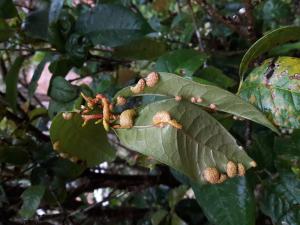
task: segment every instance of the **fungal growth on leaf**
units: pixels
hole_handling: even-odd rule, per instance
[[[237,174],[237,166],[234,162],[230,161],[227,163],[226,170],[228,177],[229,177],[231,178],[236,176]]]
[[[218,170],[215,168],[213,167],[210,167],[206,168],[203,172],[203,176],[206,181],[211,184],[217,184],[219,182],[220,178],[220,174]],[[224,179],[223,177],[222,179]]]
[[[153,125],[160,127],[164,127],[167,123],[168,124],[172,126],[177,129],[182,129],[182,125],[177,122],[176,120],[172,119],[170,113],[166,111],[160,111],[155,114],[152,119],[153,123]]]
[[[133,109],[130,109],[123,111],[120,116],[120,128],[132,128],[134,123],[134,118],[136,115],[136,111]]]
[[[144,91],[144,90],[146,83],[144,79],[140,79],[136,85],[132,87],[130,87],[130,90],[133,92],[131,93],[138,94]]]
[[[118,96],[117,98],[116,105],[118,106],[122,106],[126,104],[127,102],[126,98],[125,98],[122,96]]]
[[[153,87],[158,83],[159,79],[159,74],[156,72],[150,72],[152,73],[148,74],[149,75],[145,78],[146,84],[148,87]]]

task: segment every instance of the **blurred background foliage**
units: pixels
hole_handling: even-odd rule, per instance
[[[153,159],[139,154],[124,147],[113,134],[100,133],[83,134],[91,145],[101,148],[96,154],[88,156],[96,161],[90,169],[79,163],[75,163],[54,151],[49,136],[49,128],[52,118],[59,112],[78,109],[83,102],[80,92],[90,96],[101,92],[111,98],[118,90],[133,83],[151,71],[171,72],[200,83],[215,85],[236,93],[240,82],[239,66],[243,56],[253,43],[271,30],[287,25],[300,25],[300,2],[296,0],[96,0],[0,0],[0,177],[0,224],[49,224],[180,225],[242,225],[267,224],[300,225],[300,131],[283,128],[281,137],[267,129],[247,121],[239,121],[220,114],[214,115],[231,133],[259,165],[244,177],[235,178],[219,185],[196,186],[188,181],[186,177],[160,164]],[[271,52],[263,54],[251,64],[252,68],[261,64],[263,60],[271,56],[299,56],[300,42],[292,42],[273,48]],[[86,147],[74,141],[73,146],[84,152]],[[299,101],[296,105],[299,114]],[[145,99],[145,104],[152,99]]]

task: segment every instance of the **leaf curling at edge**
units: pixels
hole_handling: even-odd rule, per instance
[[[235,140],[227,130],[216,120],[206,112],[195,105],[185,101],[178,102],[173,99],[168,99],[149,104],[139,112],[139,115],[135,122],[135,126],[130,129],[116,129],[114,130],[123,145],[133,150],[154,158],[159,161],[183,173],[196,182],[205,183],[203,176],[203,171],[209,167],[216,167],[220,173],[226,173],[226,168],[228,161],[232,161],[236,163],[242,163],[248,170],[255,163],[244,151],[240,149]],[[170,113],[171,117],[180,123],[184,127],[181,129],[177,129],[169,125],[164,126],[163,128],[157,127],[152,125],[152,118],[158,111],[166,111]]]
[[[210,104],[214,104],[216,106],[216,110],[224,112],[256,122],[269,128],[273,131],[279,134],[277,128],[267,119],[263,113],[259,111],[256,107],[240,98],[240,97],[230,92],[215,86],[200,84],[190,80],[185,79],[177,75],[163,72],[159,72],[160,77],[158,83],[153,87],[145,87],[144,91],[140,93],[136,94],[132,93],[129,86],[123,89],[116,93],[114,100],[119,96],[127,97],[136,96],[147,96],[149,95],[164,96],[172,98],[179,96],[184,99],[189,100],[193,97],[202,98],[203,102],[195,102],[195,104],[209,108]]]

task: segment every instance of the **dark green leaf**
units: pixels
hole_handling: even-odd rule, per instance
[[[6,146],[0,146],[0,162],[13,164],[16,165],[22,165],[27,163],[29,159],[29,155],[27,151],[22,147]]]
[[[32,12],[26,17],[24,24],[24,29],[27,35],[32,38],[40,39],[46,41],[48,40],[48,32],[49,18],[48,13],[49,15],[49,8],[45,7],[47,8],[42,8]]]
[[[197,106],[186,101],[178,102],[173,99],[169,99],[149,104],[139,112],[139,116],[135,121],[135,126],[130,129],[117,129],[115,130],[122,143],[129,148],[136,151],[151,157],[183,173],[192,179],[201,182],[205,182],[202,176],[204,170],[208,167],[215,167],[220,171],[224,173],[226,169],[227,162],[230,160],[242,163],[247,169],[251,167],[253,160],[242,150],[240,150],[235,140],[221,124],[206,112],[202,110]],[[152,125],[152,118],[158,111],[166,111],[170,113],[173,119],[175,119],[184,127],[181,129],[177,129],[169,125],[162,128],[158,127]]]
[[[192,76],[195,71],[201,66],[202,66],[207,57],[208,56],[198,51],[191,49],[179,49],[181,50],[176,50],[168,53],[162,56],[157,60],[156,65],[156,70],[162,72],[167,72],[185,75],[190,76]]]
[[[74,112],[71,120],[65,120],[61,114],[57,115],[53,120],[50,130],[50,135],[52,142],[59,152],[65,153],[72,157],[76,157],[86,162],[87,166],[92,166],[100,164],[101,162],[113,160],[115,156],[114,152],[108,142],[106,132],[101,124],[96,125],[90,121],[86,126],[82,127],[83,121],[80,115]]]
[[[254,106],[243,100],[240,97],[220,88],[213,86],[196,83],[173,74],[165,73],[160,73],[160,80],[156,86],[152,88],[145,88],[144,92],[136,95],[132,93],[129,87],[123,89],[116,94],[116,96],[122,96],[126,97],[133,96],[142,96],[151,95],[166,96],[170,98],[174,98],[174,96],[182,96],[183,99],[189,100],[193,97],[200,97],[204,100],[200,103],[194,103],[208,108],[210,104],[216,104],[216,110],[228,113],[254,121],[267,127],[276,132],[278,132],[276,128],[272,124],[269,120],[267,120],[263,113],[256,109]]]
[[[16,9],[12,0],[0,0],[0,18],[8,19],[17,16],[18,13]]]
[[[142,38],[144,39],[137,40],[130,43],[126,45],[115,48],[113,55],[118,58],[122,58],[134,60],[151,60],[155,59],[165,53],[167,49],[166,43],[148,38]]]
[[[59,158],[51,163],[49,166],[51,169],[55,174],[57,176],[68,179],[74,179],[80,175],[84,170],[85,169],[84,167],[71,162],[71,161],[64,159]]]
[[[167,215],[169,213],[166,210],[162,209],[157,211],[151,215],[151,221],[152,225],[160,225],[161,223]]]
[[[6,78],[6,99],[9,103],[13,110],[16,111],[17,107],[17,99],[18,91],[17,86],[19,75],[19,73],[25,59],[26,58],[22,56],[18,56],[15,61],[11,67],[9,71],[6,75],[5,80]]]
[[[290,53],[295,51],[299,51],[300,49],[300,42],[295,42],[297,43],[290,43],[282,45],[272,49],[269,53],[269,55],[273,56],[274,55],[280,56],[281,55],[286,55]]]
[[[45,187],[36,185],[37,186],[32,186],[26,189],[23,193],[21,197],[22,197],[23,203],[22,207],[19,212],[19,213],[23,218],[28,219],[32,217],[35,213],[37,209],[40,204],[40,202],[44,195],[45,191]]]
[[[71,84],[62,77],[58,76],[52,79],[51,85],[49,91],[49,96],[55,100],[56,101],[64,103],[67,103],[77,98],[79,94],[79,89],[78,87]]]
[[[269,182],[264,188],[263,195],[261,201],[261,208],[263,212],[271,218],[274,224],[284,224],[299,225],[300,220],[300,207],[299,209],[300,201],[300,181],[295,175],[286,173],[281,175],[277,180]]]
[[[231,179],[221,184],[217,185],[198,185],[196,184],[192,186],[197,200],[208,219],[212,224],[221,225],[255,225],[255,202],[253,194],[248,185],[245,177],[240,177],[238,178]]]
[[[290,136],[275,137],[275,141],[274,148],[277,154],[280,155],[285,155],[296,156],[300,158],[300,130],[297,130]]]
[[[241,62],[239,72],[242,81],[244,75],[246,72],[250,63],[254,60],[260,55],[281,44],[283,44],[287,42],[292,41],[300,40],[300,27],[294,26],[286,26],[288,27],[283,27],[270,32],[261,38],[252,45],[248,50],[244,56]]]
[[[279,57],[277,60],[269,59],[264,62],[261,66],[254,69],[247,78],[243,84],[240,91],[240,96],[251,103],[255,105],[265,113],[272,119],[273,123],[282,128],[300,128],[300,91],[299,87],[300,83],[300,59],[289,57]]]
[[[93,44],[101,44],[110,46],[115,47],[129,42],[140,38],[151,32],[152,30],[146,21],[141,15],[134,13],[127,8],[119,5],[107,4],[99,4],[88,12],[84,13],[79,18],[76,25],[76,31],[87,36],[92,40]]]
[[[30,100],[34,95],[35,92],[38,85],[38,82],[44,69],[46,64],[49,60],[50,57],[47,55],[44,56],[44,57],[38,65],[35,70],[31,80],[28,87],[28,96]]]
[[[72,61],[70,59],[62,57],[58,57],[57,59],[55,56],[54,62],[53,60],[49,66],[49,70],[53,75],[58,76],[66,76],[70,70],[73,66]]]

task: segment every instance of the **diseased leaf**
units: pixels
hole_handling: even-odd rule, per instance
[[[265,185],[263,195],[261,201],[261,208],[263,212],[271,218],[274,224],[284,224],[299,225],[300,220],[300,206],[299,208],[300,202],[300,181],[294,174],[285,173],[280,175],[280,176],[277,180],[273,180]]]
[[[49,96],[55,100],[63,103],[67,103],[77,98],[79,94],[79,88],[76,86],[71,84],[62,77],[58,76],[56,77],[54,77],[50,85],[49,94]]]
[[[202,66],[207,57],[208,56],[198,51],[191,49],[180,49],[168,53],[162,56],[157,60],[156,65],[155,67],[157,71],[162,72],[166,72],[180,74],[188,76],[192,76],[195,71],[201,66]]]
[[[255,42],[248,50],[244,56],[241,62],[239,72],[241,79],[243,81],[243,77],[247,70],[250,63],[254,60],[260,55],[281,44],[283,44],[287,42],[292,41],[300,40],[300,27],[296,26],[288,26],[280,28],[279,28],[268,33],[264,36]]]
[[[289,57],[280,57],[277,59],[267,59],[263,64],[252,71],[243,84],[240,91],[240,96],[251,103],[255,105],[260,109],[278,126],[284,128],[300,128],[300,75],[300,59]]]
[[[140,111],[138,117],[135,121],[135,126],[130,129],[116,129],[115,131],[121,141],[121,143],[131,149],[151,157],[183,173],[195,181],[204,182],[203,175],[203,171],[209,167],[215,167],[224,174],[228,160],[238,163],[242,163],[247,169],[251,167],[253,160],[242,150],[240,150],[235,140],[221,124],[206,112],[197,106],[186,101],[177,102],[173,99],[168,99],[150,104]],[[182,129],[177,129],[169,125],[162,128],[153,126],[152,118],[158,111],[165,111],[169,112],[172,118],[177,120],[183,127]]]
[[[148,38],[142,38],[144,39],[136,40],[126,45],[120,46],[121,47],[116,47],[113,53],[113,56],[118,58],[122,58],[136,60],[151,60],[155,59],[160,56],[166,52],[167,48],[166,44],[164,42],[155,40]]]
[[[71,157],[76,157],[81,160],[85,162],[87,166],[94,166],[100,164],[101,162],[114,160],[115,154],[112,148],[108,142],[106,133],[102,125],[96,125],[90,121],[86,126],[82,127],[83,121],[80,115],[76,113],[72,113],[72,118],[69,120],[65,120],[62,115],[62,112],[53,119],[52,124],[50,130],[50,134],[51,140],[54,146],[57,150],[59,152],[68,154]]]
[[[253,194],[250,188],[249,188],[245,177],[236,177],[238,178],[231,179],[221,184],[217,185],[198,185],[196,184],[192,185],[193,190],[195,194],[197,200],[208,219],[212,224],[221,225],[255,225],[255,202]]]
[[[183,78],[173,74],[167,73],[160,73],[160,79],[158,83],[152,88],[146,87],[144,91],[140,94],[133,94],[129,87],[125,88],[118,92],[115,96],[122,96],[126,97],[135,96],[145,96],[149,95],[166,96],[170,98],[174,98],[174,96],[182,96],[183,99],[189,100],[193,97],[201,97],[203,101],[195,104],[203,106],[209,108],[210,104],[216,104],[216,110],[228,113],[251,120],[267,127],[276,132],[278,132],[271,122],[264,116],[265,115],[252,105],[240,98],[240,97],[220,88],[213,86],[201,84]]]
[[[76,31],[81,34],[88,36],[92,40],[93,44],[98,44],[107,45],[113,47],[128,43],[131,41],[136,40],[144,36],[152,31],[151,27],[150,27],[146,21],[141,15],[134,13],[127,8],[120,5],[108,4],[99,4],[91,10],[79,16],[76,26]]]
[[[6,76],[6,99],[9,103],[13,110],[16,111],[17,109],[17,95],[18,93],[17,86],[19,75],[19,73],[25,59],[25,57],[24,56],[21,56],[17,57]]]
[[[23,203],[22,207],[19,212],[19,213],[23,218],[28,219],[32,217],[35,213],[37,209],[40,204],[40,202],[44,195],[45,191],[45,186],[37,185],[36,185],[28,188],[24,191],[21,197],[22,197]]]

